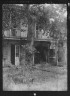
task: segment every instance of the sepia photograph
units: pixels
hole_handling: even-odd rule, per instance
[[[3,54],[2,58],[3,82],[3,91],[66,91],[68,90],[67,81],[67,5],[65,4],[51,4],[46,3],[42,4],[3,4],[2,7],[2,54]]]

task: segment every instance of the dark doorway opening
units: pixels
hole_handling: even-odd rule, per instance
[[[11,62],[14,66],[15,64],[15,45],[11,44]]]
[[[35,47],[37,51],[34,56],[34,62],[35,64],[44,63],[48,62],[48,51],[49,53],[48,45],[46,46],[42,46],[44,45],[40,44]]]
[[[50,49],[50,47],[51,43],[49,42],[44,42],[40,41],[42,42],[37,42],[35,43],[36,53],[34,55],[34,64],[42,64],[40,63],[44,64],[42,63],[48,63],[53,65],[57,65],[57,59],[55,51],[55,49]]]
[[[50,49],[49,52],[49,62],[50,64],[54,64],[55,66],[56,62],[55,51],[55,49]]]

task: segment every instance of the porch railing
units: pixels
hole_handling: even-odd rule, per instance
[[[4,30],[3,33],[3,37],[14,38],[26,38],[27,36],[27,31],[25,29],[25,31],[17,29],[18,28],[12,28],[14,29]]]
[[[50,37],[50,34],[47,32],[43,34],[41,31],[37,30],[36,29],[35,35],[35,39],[39,40],[43,40],[52,39],[54,38]]]

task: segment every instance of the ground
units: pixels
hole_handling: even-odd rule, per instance
[[[31,72],[30,70],[29,70],[24,67],[17,67],[19,68],[14,67],[8,68],[10,67],[4,67],[3,70],[3,90],[8,91],[25,91],[23,90],[28,91],[66,91],[67,89],[67,67],[65,66],[61,67],[63,66],[59,67],[60,66],[54,66],[47,64],[38,64],[34,66]]]

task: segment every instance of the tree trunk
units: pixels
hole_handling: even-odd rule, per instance
[[[35,29],[35,20],[34,16],[30,14],[29,9],[29,4],[25,4],[24,7],[25,5],[25,13],[28,20],[28,35],[27,33],[28,46],[29,46],[32,51],[34,46],[34,41]],[[31,61],[30,65],[31,64],[34,64],[34,53],[33,53],[30,55],[31,57],[29,61]]]
[[[25,12],[25,14],[28,20],[28,35],[27,33],[28,46],[30,49],[33,49],[34,41],[34,37],[35,25],[33,17],[32,19],[33,15],[32,17],[29,11],[29,6],[31,5],[27,4],[24,4]],[[31,63],[32,65],[34,60],[33,59],[33,54],[30,54],[30,58],[31,57],[29,61],[33,61]],[[29,54],[26,54],[26,58],[27,56]],[[29,62],[28,61],[28,63],[29,63]]]
[[[35,28],[35,22],[33,20],[29,20],[28,23],[28,33],[27,40],[28,38],[30,48],[33,50],[34,44],[34,40]],[[30,63],[34,64],[34,52],[31,57],[33,59],[31,60],[32,62]]]
[[[34,17],[30,15],[29,10],[27,13],[28,25],[28,29],[27,40],[29,41],[28,44],[31,50],[33,50],[34,45],[34,41],[35,29],[35,19],[33,18]],[[32,65],[33,63],[34,65],[34,53],[32,53],[31,56],[30,60]]]

